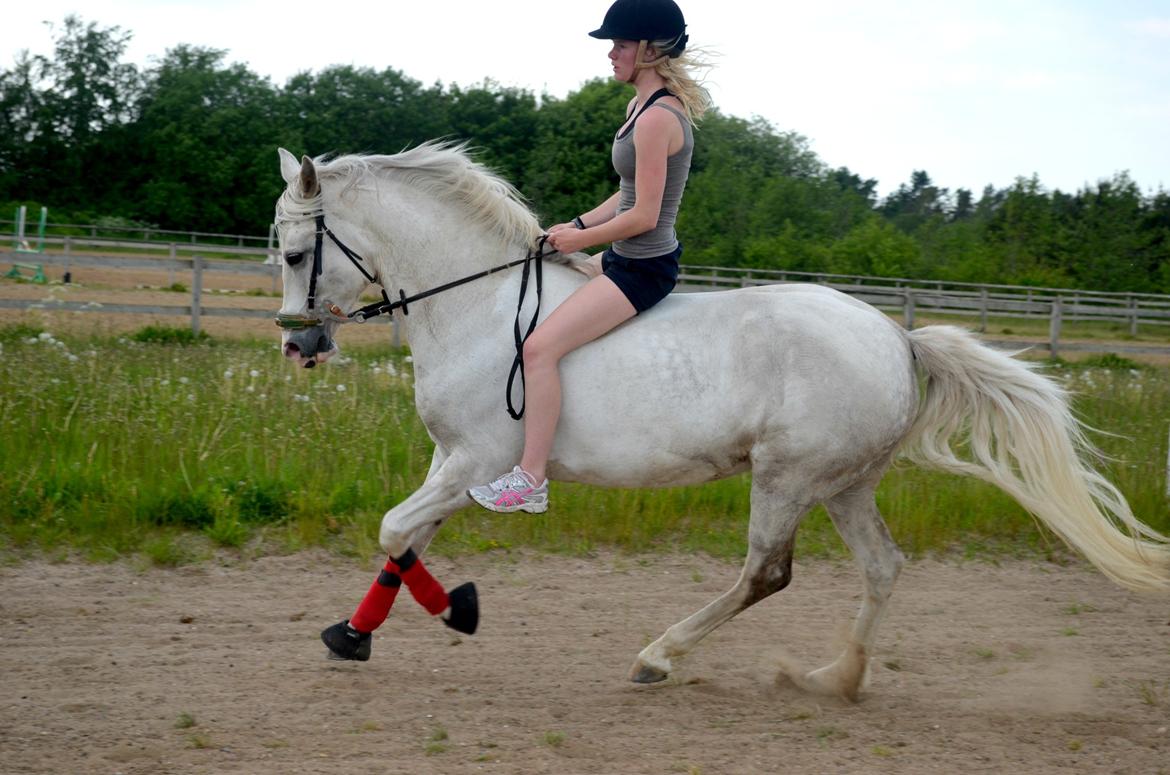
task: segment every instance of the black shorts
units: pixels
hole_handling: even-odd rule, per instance
[[[663,299],[675,286],[679,272],[679,259],[683,250],[680,242],[678,246],[671,254],[657,257],[633,259],[618,255],[611,249],[607,249],[603,255],[602,262],[603,273],[614,282],[631,303],[639,314],[649,309]]]

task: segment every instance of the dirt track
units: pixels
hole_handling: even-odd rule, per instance
[[[178,570],[30,563],[0,568],[0,773],[645,773],[996,772],[1170,773],[1170,602],[1127,594],[1086,569],[1013,561],[1002,564],[915,562],[904,572],[879,640],[871,686],[859,705],[810,696],[774,679],[780,650],[813,666],[829,661],[834,635],[855,610],[860,585],[850,564],[797,564],[794,585],[724,626],[679,664],[671,680],[648,688],[626,682],[626,670],[643,643],[729,586],[738,566],[697,557],[539,557],[520,554],[431,559],[432,570],[449,585],[472,578],[479,586],[484,618],[477,636],[455,638],[404,595],[375,642],[372,662],[361,664],[326,662],[316,632],[349,612],[375,573],[375,562],[348,562],[316,552],[247,562],[232,559]]]

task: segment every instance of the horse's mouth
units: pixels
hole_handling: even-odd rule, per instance
[[[305,368],[313,368],[319,364],[324,363],[339,352],[339,348],[334,340],[323,332],[313,344],[310,352],[306,353],[302,344],[292,341],[285,342],[282,349],[285,357],[294,360],[298,366]]]

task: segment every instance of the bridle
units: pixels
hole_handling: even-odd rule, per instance
[[[369,262],[346,245],[325,225],[324,213],[315,216],[316,228],[314,250],[307,301],[307,314],[299,315],[277,314],[274,323],[283,330],[296,331],[321,326],[330,321],[340,324],[352,322],[362,323],[369,319],[401,309],[404,316],[409,314],[409,304],[519,265],[523,265],[514,331],[516,354],[507,382],[506,399],[508,413],[514,419],[519,420],[524,414],[524,402],[517,410],[512,404],[512,394],[515,377],[519,374],[522,391],[524,386],[523,344],[535,328],[539,314],[543,287],[542,266],[543,258],[557,251],[544,252],[549,235],[543,233],[524,257],[458,279],[408,297],[403,289],[398,289],[398,300],[390,301],[384,283],[364,266]],[[316,292],[317,278],[323,271],[323,244],[326,235],[370,283],[381,286],[382,300],[346,313],[337,305],[323,300],[324,310],[316,312]],[[535,285],[537,304],[525,333],[521,334],[520,313],[526,295],[532,264],[535,265]]]

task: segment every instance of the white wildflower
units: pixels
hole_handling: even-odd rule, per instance
[[[232,370],[228,369],[229,370],[225,370],[223,375],[225,379],[230,379],[234,376],[234,372]]]
[[[345,392],[347,388],[345,384],[338,384],[336,387],[337,392]]]
[[[310,395],[306,395],[294,394],[294,400],[300,402],[310,402]]]
[[[53,335],[48,332],[42,332],[38,335],[38,339],[42,341],[53,341],[54,339]]]
[[[260,371],[256,370],[257,369],[253,369],[249,372],[249,376],[254,379],[260,376]]]
[[[245,391],[249,393],[253,393],[255,391],[255,387],[253,385],[250,385],[246,386]]]
[[[189,378],[188,378],[184,376],[179,378],[179,383],[185,385],[189,383]]]
[[[404,362],[407,363],[413,363],[413,357],[410,355],[408,355],[404,357]]]

